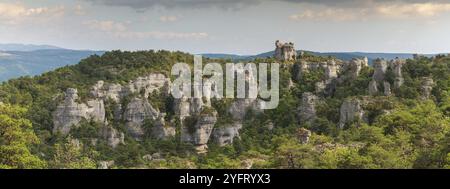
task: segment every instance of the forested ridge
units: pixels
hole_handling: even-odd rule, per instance
[[[0,168],[99,168],[106,164],[108,168],[328,168],[450,168],[450,56],[418,57],[406,61],[401,70],[404,81],[400,87],[393,87],[395,71],[387,69],[384,80],[393,86],[388,96],[380,92],[371,95],[369,89],[375,71],[372,66],[362,67],[354,78],[341,80],[334,83],[331,92],[317,92],[317,83],[324,80],[326,72],[321,68],[298,74],[296,65],[301,61],[285,61],[280,69],[280,102],[278,108],[261,112],[247,110],[237,137],[228,145],[219,145],[213,140],[208,141],[207,153],[198,153],[192,143],[182,141],[179,136],[183,126],[178,120],[173,107],[174,99],[157,92],[152,93],[146,98],[153,107],[164,114],[166,124],[176,128],[175,135],[164,139],[150,138],[155,123],[147,119],[142,126],[145,133],[141,140],[135,140],[128,131],[123,120],[117,121],[113,118],[113,102],[105,101],[105,114],[111,126],[124,134],[124,142],[112,148],[100,137],[103,124],[92,120],[82,120],[76,128],[71,129],[67,136],[53,131],[54,123],[53,113],[64,99],[64,92],[69,88],[77,88],[79,104],[92,98],[89,90],[99,81],[124,85],[130,81],[150,73],[160,73],[169,78],[172,65],[179,62],[193,63],[193,55],[181,52],[157,51],[110,51],[100,56],[94,55],[82,60],[79,64],[60,68],[34,77],[23,77],[6,81],[0,85]],[[231,124],[229,108],[233,101],[229,99],[211,99],[212,109],[218,113],[214,129]],[[365,116],[342,122],[343,104],[356,102]],[[314,117],[303,122],[299,108],[304,106],[309,93],[314,93]],[[299,60],[312,63],[334,60],[342,64],[347,64],[332,57],[320,57],[305,53]],[[121,99],[124,108],[137,94],[131,94]],[[232,60],[203,58],[205,63],[212,62],[226,63]],[[258,58],[251,62],[277,62],[272,58]],[[189,125],[189,121],[197,123],[199,118],[191,116],[186,119],[185,124]],[[433,86],[424,86],[424,78],[433,81]],[[210,114],[212,110],[205,108],[200,114]],[[430,88],[429,95],[422,94]],[[339,74],[347,74],[344,68]]]

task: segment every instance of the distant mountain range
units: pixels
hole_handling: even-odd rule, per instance
[[[49,45],[0,44],[0,82],[10,79],[28,75],[32,76],[41,74],[54,69],[68,65],[77,64],[82,59],[94,54],[102,55],[105,51],[76,50],[66,49]],[[316,55],[323,56],[333,56],[339,59],[346,60],[350,60],[356,57],[368,57],[370,64],[374,59],[379,58],[392,59],[396,57],[403,58],[412,58],[414,54],[402,53],[375,53],[353,52],[310,52]],[[218,58],[224,58],[236,61],[241,60],[251,60],[255,58],[261,58],[270,57],[275,53],[272,51],[255,55],[216,54],[212,53],[200,54],[205,57],[217,59]],[[425,56],[434,56],[432,53]]]
[[[348,61],[352,59],[352,58],[356,58],[367,57],[370,65],[375,59],[379,58],[383,58],[388,60],[393,59],[397,57],[403,59],[413,58],[413,53],[377,53],[355,52],[319,52],[305,51],[320,56],[332,56],[342,60]],[[256,58],[260,58],[273,57],[274,51],[267,52],[255,55],[245,55],[223,54],[215,54],[211,53],[201,54],[202,56],[215,59],[220,58],[225,58],[235,60],[250,60]],[[437,54],[426,54],[423,56],[434,56]],[[300,50],[297,52],[300,53]]]
[[[0,51],[28,51],[43,50],[47,50],[64,49],[59,47],[48,45],[42,45],[24,44],[0,44]]]
[[[68,65],[77,64],[82,59],[94,54],[100,55],[104,53],[103,51],[75,50],[65,49],[53,46],[45,45],[31,45],[9,44],[0,44],[0,82],[10,79],[28,75],[32,76],[41,74],[59,67],[62,67]]]

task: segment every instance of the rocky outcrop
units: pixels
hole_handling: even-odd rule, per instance
[[[255,99],[246,98],[244,99],[236,99],[231,105],[228,110],[228,112],[231,116],[232,115],[233,120],[240,121],[242,121],[245,117],[246,116],[248,111],[250,110],[258,112],[260,111],[259,105],[259,101]]]
[[[311,131],[307,129],[303,128],[299,128],[297,131],[297,137],[300,143],[305,144],[307,144],[309,141],[309,139],[311,135]]]
[[[378,88],[378,84],[375,80],[371,80],[369,83],[369,94],[374,96],[378,94],[379,93]]]
[[[68,88],[65,93],[65,98],[63,103],[58,105],[56,109],[53,113],[53,133],[59,132],[64,135],[68,134],[73,126],[77,126],[81,120],[85,119],[88,120],[92,120],[103,123],[105,120],[105,112],[104,105],[102,100],[90,100],[87,104],[75,102],[78,100],[78,94],[77,89]]]
[[[206,113],[199,114],[198,116],[192,117],[191,116],[192,120],[188,122],[184,122],[181,132],[181,141],[191,143],[195,146],[198,153],[203,153],[207,151],[207,142],[209,141],[212,131],[217,120],[217,113],[214,109],[213,111]]]
[[[434,83],[433,79],[430,77],[424,77],[422,78],[421,93],[421,99],[426,99],[430,98],[432,89],[433,89]]]
[[[382,83],[383,89],[382,87],[383,93],[386,97],[387,96],[391,95],[391,83],[389,83],[386,79],[386,74],[388,70],[389,70],[393,72],[394,80],[394,88],[398,88],[402,86],[404,82],[404,78],[402,77],[402,73],[401,71],[402,67],[406,62],[407,61],[397,58],[388,62],[383,59],[378,59],[374,61],[374,73],[372,77],[372,80],[369,84],[369,94],[372,95],[378,95],[380,90],[379,87]]]
[[[305,92],[302,96],[302,103],[299,109],[300,124],[301,123],[305,123],[310,122],[316,118],[316,114],[315,105],[317,100],[317,96],[309,92]]]
[[[127,90],[132,93],[136,93],[143,94],[143,95],[146,99],[153,91],[161,89],[163,93],[168,94],[170,89],[170,79],[165,77],[163,74],[151,74],[147,76],[143,77],[139,77],[129,83],[127,87]]]
[[[354,58],[350,61],[348,63],[346,66],[347,74],[346,79],[355,79],[359,76],[360,72],[363,67],[367,67],[368,65],[368,61],[367,57],[363,58]]]
[[[391,94],[391,87],[389,82],[385,81],[383,82],[384,92],[385,97],[386,96],[390,96]]]
[[[362,107],[362,103],[360,99],[348,99],[344,100],[344,101],[340,108],[340,115],[339,128],[343,128],[346,124],[356,120],[366,120],[365,115],[365,113]]]
[[[117,130],[110,126],[105,126],[101,129],[100,133],[103,139],[106,140],[107,144],[113,148],[117,147],[120,144],[125,144],[124,140],[124,136],[125,137],[123,132],[118,132]]]
[[[175,136],[176,132],[176,128],[172,126],[164,124],[164,122],[165,122],[163,117],[160,117],[158,121],[155,121],[151,131],[151,136],[156,139],[161,140],[165,140],[171,137]]]
[[[401,87],[403,85],[404,81],[404,79],[402,75],[402,68],[405,63],[406,65],[406,61],[402,59],[397,58],[391,61],[390,61],[389,65],[392,70],[393,70],[395,79],[394,82],[394,87],[397,88]]]
[[[100,80],[92,87],[90,93],[94,98],[107,99],[111,99],[116,102],[119,102],[121,98],[130,94],[136,93],[137,94],[142,94],[143,98],[148,98],[149,94],[154,91],[159,90],[165,94],[169,94],[170,84],[170,79],[166,77],[162,74],[157,73],[153,73],[148,75],[144,77],[139,77],[134,80],[129,81],[127,85],[123,86],[119,84],[109,83],[111,84],[105,84],[105,82]]]
[[[98,164],[98,169],[110,169],[113,165],[114,167],[114,161],[100,161]]]
[[[386,60],[382,59],[377,59],[373,62],[374,72],[374,73],[372,77],[376,82],[380,82],[384,81],[385,77],[385,75],[387,68],[388,65]]]
[[[214,128],[212,135],[212,137],[214,140],[220,146],[226,146],[224,145],[232,144],[235,137],[239,137],[239,131],[242,127],[242,124],[240,123],[234,123],[232,124],[226,125],[219,127]]]
[[[275,42],[275,46],[276,46],[274,57],[276,57],[274,58],[280,61],[292,61],[296,60],[297,54],[297,53],[292,42],[287,43],[283,43],[278,40]]]
[[[143,124],[146,119],[153,121],[160,121],[164,116],[164,114],[162,114],[157,110],[152,107],[146,98],[144,99],[139,98],[135,97],[137,98],[132,99],[130,103],[127,106],[124,115],[125,125],[128,131],[135,139],[140,140],[145,133],[144,134],[144,129],[142,127]],[[164,124],[164,122],[162,123],[156,123],[159,124]]]

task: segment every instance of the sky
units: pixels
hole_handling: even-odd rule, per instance
[[[275,40],[294,42],[296,49],[324,52],[354,52],[431,53],[450,53],[450,0],[240,0],[0,0],[0,43],[48,44],[73,49],[108,50],[144,50],[153,49],[178,50],[191,53],[224,53],[250,55],[269,51],[275,48]]]

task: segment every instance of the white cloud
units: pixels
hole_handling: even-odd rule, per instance
[[[361,18],[367,15],[367,10],[365,9],[356,10],[350,11],[346,9],[338,8],[327,8],[324,10],[306,10],[303,12],[299,14],[294,14],[289,17],[290,19],[295,21],[306,20],[324,20],[343,21],[347,21],[356,20]]]
[[[152,38],[157,39],[200,39],[207,38],[208,34],[204,32],[174,32],[170,31],[166,32],[162,31],[143,31],[145,32],[137,31],[132,31],[128,29],[128,24],[120,22],[110,21],[105,21],[92,20],[83,23],[91,29],[102,32],[107,34],[113,37],[119,38],[138,39]]]
[[[84,25],[86,25],[90,28],[94,30],[98,30],[100,31],[112,33],[123,32],[127,30],[127,28],[124,23],[112,21],[105,21],[92,20],[84,22]]]
[[[345,7],[347,8],[322,6],[316,7],[309,7],[304,11],[298,14],[294,14],[289,16],[290,19],[295,21],[308,20],[324,20],[343,21],[362,20],[378,18],[393,19],[410,19],[414,18],[417,19],[424,18],[426,19],[439,16],[445,13],[450,13],[450,3],[391,3],[371,3],[371,6],[359,7]]]
[[[434,17],[446,12],[450,12],[450,3],[417,3],[415,4],[398,4],[388,5],[390,4],[382,5],[376,7],[376,12],[382,15],[389,17],[401,18],[420,17]]]
[[[5,24],[17,24],[29,20],[33,21],[40,20],[48,20],[54,18],[61,17],[64,13],[64,6],[50,7],[36,7],[32,8],[26,7],[21,4],[0,3],[0,23]]]

